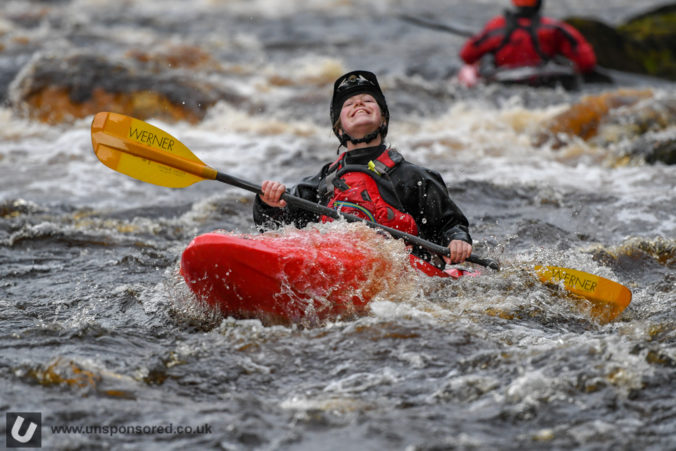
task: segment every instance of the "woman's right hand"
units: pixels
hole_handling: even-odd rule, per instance
[[[261,186],[262,194],[259,194],[260,199],[269,206],[281,208],[285,207],[287,205],[286,201],[280,199],[282,195],[286,190],[286,186],[283,184],[278,182],[266,180],[267,181],[263,181]]]

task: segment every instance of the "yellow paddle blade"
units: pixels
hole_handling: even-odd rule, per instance
[[[108,112],[101,112],[96,114],[92,122],[91,131],[93,149],[100,161],[110,168],[139,180],[157,185],[176,188],[185,187],[206,179],[215,179],[217,171],[207,166],[177,139],[160,129],[140,120],[120,114]]]
[[[603,322],[609,322],[616,318],[630,303],[633,294],[628,288],[618,283],[602,277],[573,269],[550,266],[535,266],[535,270],[540,280],[544,283],[558,284],[562,282],[565,288],[572,293],[587,299],[592,303],[591,315]]]

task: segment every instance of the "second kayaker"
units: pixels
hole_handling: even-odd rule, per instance
[[[492,67],[510,68],[528,66],[537,66],[562,56],[572,62],[577,72],[582,73],[593,71],[596,64],[596,56],[592,47],[579,31],[564,22],[539,14],[544,0],[512,0],[515,10],[509,10],[489,21],[481,32],[467,41],[461,50],[460,56],[468,65],[488,57],[488,65]]]
[[[390,118],[388,107],[375,75],[367,71],[352,71],[338,78],[335,83],[330,112],[334,132],[346,150],[334,162],[325,164],[318,174],[305,179],[292,189],[293,195],[403,231],[449,248],[451,256],[443,256],[443,263],[424,249],[415,247],[412,251],[416,255],[439,266],[463,262],[472,252],[472,242],[466,217],[450,197],[445,183],[439,173],[408,162],[395,150],[384,144]],[[262,195],[257,195],[254,205],[254,220],[256,224],[271,228],[292,223],[301,228],[312,222],[327,220],[314,213],[294,208],[280,198],[287,188],[283,183],[267,180],[262,183]]]

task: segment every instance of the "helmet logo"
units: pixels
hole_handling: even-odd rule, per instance
[[[355,86],[366,85],[373,85],[373,83],[367,79],[362,75],[353,74],[341,81],[337,88],[338,92]]]

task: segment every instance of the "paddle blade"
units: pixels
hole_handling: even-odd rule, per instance
[[[562,282],[565,288],[572,293],[587,299],[592,303],[591,315],[603,322],[613,321],[629,304],[632,296],[631,290],[618,283],[592,274],[572,269],[550,266],[535,266],[535,270],[540,280],[544,283],[558,284]]]
[[[158,128],[138,119],[115,113],[101,112],[96,114],[92,122],[91,131],[94,152],[102,163],[112,169],[142,181],[161,186],[177,188],[185,187],[206,179],[214,179],[217,172],[203,163],[190,150],[174,137]]]

